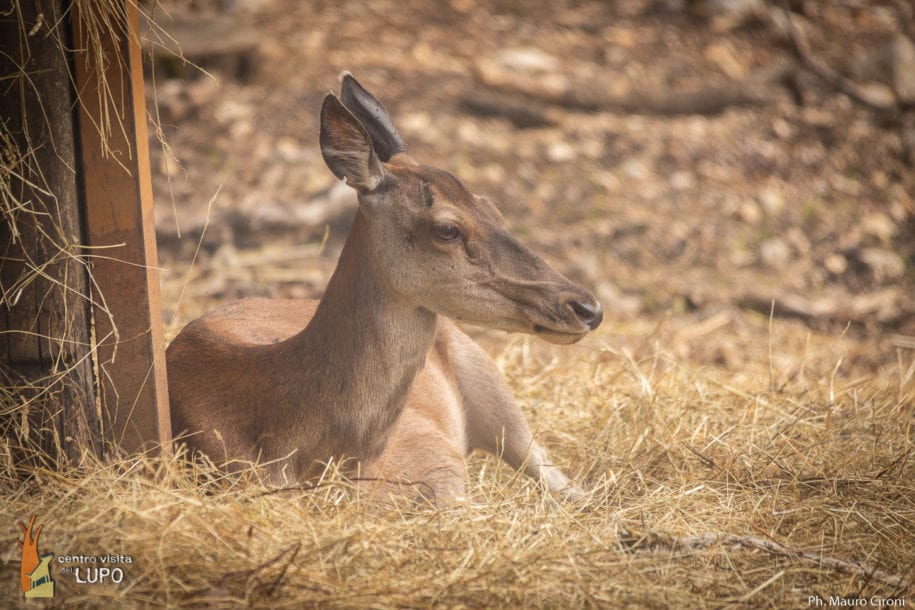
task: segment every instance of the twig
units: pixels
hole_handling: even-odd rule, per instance
[[[892,469],[901,464],[904,465],[913,449],[909,448],[898,456],[895,460],[875,474],[871,479],[875,480],[879,479]]]
[[[808,41],[792,17],[789,9],[783,5],[783,10],[787,24],[786,32],[793,52],[804,68],[809,72],[856,103],[880,112],[887,112],[897,110],[897,106],[894,102],[878,99],[853,81],[845,77],[824,62],[814,57],[811,52]]]
[[[257,576],[268,567],[276,563],[285,555],[291,551],[291,554],[276,577],[266,591],[266,596],[270,597],[285,575],[301,548],[301,541],[283,551],[273,559],[256,568],[252,576]]]
[[[683,445],[686,449],[692,453],[706,466],[712,469],[720,472],[722,470],[715,461],[715,460],[706,456],[698,450],[693,447],[687,443],[683,443]]]
[[[624,542],[629,548],[667,548],[672,550],[697,551],[719,544],[755,548],[772,554],[811,562],[827,568],[852,574],[888,585],[898,589],[904,589],[912,584],[899,575],[892,574],[856,560],[848,560],[793,548],[774,541],[754,536],[744,536],[722,533],[705,533],[695,535],[676,537],[669,537],[659,534],[647,534],[636,539],[631,533]]]

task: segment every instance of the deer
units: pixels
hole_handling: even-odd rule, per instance
[[[258,463],[268,485],[308,484],[336,459],[381,497],[405,497],[446,506],[464,497],[467,474],[465,458],[474,449],[486,450],[541,483],[551,494],[574,501],[585,494],[551,460],[533,435],[503,376],[487,353],[457,326],[461,323],[530,334],[556,344],[574,344],[600,325],[604,312],[592,293],[560,274],[506,231],[501,213],[486,197],[472,194],[458,178],[443,169],[420,164],[413,158],[385,108],[350,73],[344,72],[340,97],[328,91],[321,106],[319,146],[327,168],[356,192],[358,206],[335,269],[320,300],[249,298],[227,304],[187,324],[166,349],[172,428],[191,453],[201,454],[229,469],[242,464]]]

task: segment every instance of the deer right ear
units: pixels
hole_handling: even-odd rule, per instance
[[[395,155],[406,153],[408,148],[394,126],[392,119],[381,103],[371,94],[348,72],[344,72],[342,76],[341,94],[340,98],[343,105],[353,113],[369,133],[375,150],[383,162],[389,162]]]
[[[372,142],[367,132],[352,113],[330,92],[324,99],[321,112],[320,146],[325,163],[338,179],[345,179],[348,185],[361,192],[371,192],[380,184],[385,174],[383,165],[374,152]]]

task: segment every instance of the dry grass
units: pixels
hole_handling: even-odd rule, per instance
[[[15,523],[36,512],[43,523],[42,550],[63,554],[124,554],[132,557],[123,586],[77,586],[68,575],[57,574],[60,602],[97,607],[410,607],[806,607],[810,595],[900,598],[915,593],[915,456],[911,456],[915,406],[913,353],[884,343],[811,335],[798,324],[730,317],[726,324],[672,320],[656,328],[629,325],[629,336],[599,334],[584,346],[556,350],[526,338],[514,339],[499,360],[532,424],[557,461],[593,492],[583,505],[559,505],[532,483],[487,455],[470,459],[471,484],[466,504],[440,510],[422,506],[392,508],[379,505],[333,475],[313,490],[268,491],[251,476],[229,476],[176,459],[123,461],[107,466],[87,459],[82,468],[61,472],[38,470],[22,481],[7,460],[3,472],[4,582],[16,582]],[[719,363],[724,345],[745,358],[737,372]],[[15,589],[7,586],[1,595],[15,604]]]

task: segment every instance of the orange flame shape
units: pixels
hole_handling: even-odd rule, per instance
[[[21,589],[23,593],[27,592],[31,587],[31,581],[29,576],[40,563],[37,546],[38,538],[42,529],[43,525],[39,525],[33,535],[32,530],[37,516],[32,515],[30,519],[27,527],[21,523],[17,525],[22,531],[24,536],[24,540],[16,540],[21,549],[21,563],[20,567],[21,585]]]

